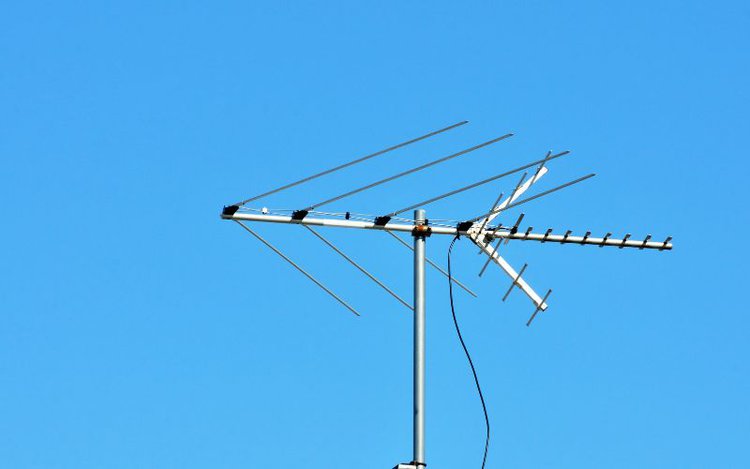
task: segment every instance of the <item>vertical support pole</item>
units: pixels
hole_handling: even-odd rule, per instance
[[[413,233],[414,241],[414,357],[413,369],[414,375],[413,389],[414,393],[413,438],[413,464],[418,468],[425,465],[425,333],[425,243],[426,239],[425,232],[416,229]],[[415,225],[424,225],[426,221],[424,209],[416,209],[414,213]]]

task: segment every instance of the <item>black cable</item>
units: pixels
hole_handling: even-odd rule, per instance
[[[459,340],[467,358],[472,372],[483,410],[486,426],[486,435],[484,453],[481,469],[484,469],[487,457],[490,438],[490,426],[487,409],[475,367],[469,352],[462,336],[456,315],[453,297],[451,266],[451,255],[454,244],[460,237],[458,234],[452,241],[448,250],[448,271],[449,291],[451,311],[455,327]]]

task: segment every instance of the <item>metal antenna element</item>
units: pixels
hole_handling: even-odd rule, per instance
[[[544,159],[535,161],[509,171],[504,172],[474,183],[451,191],[395,211],[385,215],[392,217],[418,207],[425,206],[434,202],[457,194],[486,184],[509,175],[513,174],[541,163],[570,154],[570,151],[565,151]]]
[[[484,218],[480,232],[482,231],[487,224],[495,218],[500,215],[500,212],[506,208],[512,202],[522,193],[521,189],[523,186],[524,181],[528,173],[524,172],[521,177],[518,183],[512,193],[510,197],[500,205],[497,205],[497,200],[493,206],[490,212],[494,214],[488,216]],[[528,188],[534,182],[529,180],[529,184],[525,187]],[[476,220],[472,220],[472,224],[473,222]]]
[[[488,141],[427,163],[402,172],[384,179],[374,182],[362,187],[312,205],[302,210],[307,211],[312,210],[369,189],[419,171],[423,170],[427,168],[466,154],[513,136],[514,134],[510,133]]]
[[[483,277],[482,276],[493,257],[496,254],[499,247],[502,242],[502,239],[498,239],[493,250],[491,254],[487,259],[483,266],[478,275],[479,277]],[[480,252],[482,252],[482,249],[480,249]]]
[[[501,192],[495,201],[493,202],[492,206],[493,210],[497,205],[501,199],[504,194]],[[480,232],[483,231],[487,224],[489,220],[490,219],[485,219],[479,229]],[[525,177],[526,172],[522,178]]]
[[[554,243],[649,250],[657,252],[672,250],[672,236],[658,242],[650,234],[641,239],[630,239],[630,233],[617,240],[609,231],[602,238],[592,237],[589,230],[581,236],[573,235],[573,229],[555,235],[551,227],[542,232],[533,232],[533,227],[519,228],[524,218],[523,212],[512,225],[494,222],[510,209],[594,177],[593,173],[525,198],[520,198],[548,172],[551,160],[567,155],[568,151],[555,154],[548,150],[544,158],[405,207],[382,216],[366,215],[359,211],[327,212],[314,209],[343,199],[380,185],[420,171],[503,140],[513,135],[508,134],[401,172],[299,210],[239,207],[244,204],[323,176],[466,124],[463,120],[458,123],[335,167],[230,206],[224,206],[221,219],[233,220],[354,314],[360,315],[355,309],[263,238],[243,223],[256,222],[303,226],[315,236],[406,307],[413,311],[413,413],[413,453],[411,462],[397,465],[397,469],[422,469],[426,466],[425,437],[426,270],[425,265],[429,264],[449,279],[451,308],[455,320],[453,285],[457,285],[476,298],[475,293],[452,276],[449,250],[447,272],[426,257],[427,244],[435,237],[446,236],[453,238],[451,249],[459,237],[467,237],[487,258],[479,274],[480,278],[491,263],[497,266],[512,282],[501,299],[505,301],[516,288],[532,302],[535,309],[525,324],[529,327],[540,311],[547,311],[551,289],[542,297],[524,278],[528,263],[518,271],[499,253],[501,242],[520,241],[542,243],[547,246]],[[353,230],[385,232],[412,251],[413,285],[414,298],[411,305],[317,231],[315,226]],[[524,172],[521,178],[506,198],[501,194],[493,202],[489,212],[468,220],[427,219],[423,206],[483,185],[512,174]],[[457,331],[476,378],[476,373],[456,322]],[[408,233],[413,239],[413,246],[399,237],[397,233]],[[413,209],[413,218],[393,217]],[[485,414],[487,424],[489,436],[489,419]],[[478,387],[483,405],[484,400]]]
[[[535,174],[535,178],[539,173],[545,166],[546,162],[550,159],[552,155],[552,150],[548,151],[545,157],[545,158],[539,166]]]
[[[468,123],[468,121],[462,121],[457,123],[421,136],[398,144],[332,168],[285,185],[267,192],[255,196],[232,205],[242,205],[290,188],[354,165],[406,146],[420,141],[453,129]]]
[[[357,316],[361,315],[354,308],[328,288],[297,264],[285,255],[275,247],[263,238],[240,221],[235,220],[238,224],[264,244],[270,249],[290,264],[314,283],[345,307]]]
[[[397,300],[407,308],[413,311],[413,307],[388,287],[357,263],[328,240],[321,235],[311,227],[303,225],[310,232],[359,270],[374,282]]]
[[[510,197],[503,201],[501,204],[494,208],[495,213],[484,218],[487,223],[490,223],[501,214],[502,211],[508,208],[510,204],[528,190],[531,186],[537,182],[548,172],[547,168],[540,167],[540,168],[531,179],[524,182],[526,173],[521,179]]]
[[[449,276],[447,272],[434,262],[428,257],[425,257],[425,262],[431,266],[446,277],[446,278],[450,278],[451,281],[472,296],[476,298],[477,296],[475,292],[474,292],[462,283],[455,278],[455,276]],[[385,232],[395,239],[401,244],[412,251],[413,251],[413,247],[411,246],[398,236],[390,231]]]
[[[539,306],[537,306],[537,307],[527,322],[526,325],[528,327],[534,319],[540,310],[544,310]],[[550,295],[552,292],[551,288],[545,296],[542,301],[542,303],[545,303],[547,299]]]
[[[475,222],[483,218],[491,216],[503,210],[509,209],[536,199],[557,191],[583,181],[590,178],[596,175],[592,173],[554,188],[535,195],[514,203],[508,205],[502,209],[497,209],[491,212],[487,213],[475,218],[469,221]]]
[[[518,281],[528,266],[528,264],[524,264],[524,265],[521,270],[516,277],[505,294],[502,299],[503,302],[505,302],[507,298],[515,286],[517,285]],[[545,297],[545,299],[543,301],[547,299]]]

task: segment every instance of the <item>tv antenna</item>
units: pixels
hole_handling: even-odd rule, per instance
[[[300,225],[352,265],[413,313],[413,454],[411,462],[398,464],[394,469],[420,469],[426,466],[425,447],[425,264],[429,265],[448,278],[453,309],[452,293],[454,284],[476,298],[475,292],[451,275],[449,254],[447,272],[426,256],[426,241],[432,236],[466,237],[488,258],[479,273],[480,278],[490,263],[497,265],[512,282],[502,298],[504,302],[514,289],[518,289],[532,302],[533,310],[525,324],[529,327],[540,312],[546,312],[552,289],[540,296],[523,277],[528,265],[516,270],[499,253],[500,244],[512,241],[588,245],[603,247],[646,249],[661,251],[672,249],[671,237],[655,242],[649,234],[643,240],[632,240],[630,232],[621,238],[613,238],[609,232],[602,237],[592,237],[588,230],[581,237],[568,230],[563,234],[553,234],[551,228],[542,233],[534,231],[532,226],[522,230],[523,213],[510,225],[496,222],[508,210],[548,195],[593,177],[592,173],[527,197],[520,198],[547,174],[549,163],[570,153],[566,151],[555,153],[549,150],[543,158],[402,208],[379,215],[368,215],[352,212],[320,211],[324,207],[359,193],[479,150],[512,137],[513,133],[507,133],[467,148],[312,204],[293,210],[281,210],[248,207],[250,203],[436,136],[465,125],[466,120],[403,142],[224,207],[221,214],[221,219],[232,220],[304,275],[353,314],[360,315],[358,310],[248,226],[248,222],[257,222]],[[404,299],[322,235],[315,227],[342,228],[382,231],[413,251],[413,299],[411,303]],[[504,198],[502,192],[484,214],[461,220],[428,220],[424,207],[432,203],[518,173],[521,177]],[[474,368],[456,322],[457,332],[469,360],[484,408],[484,402]],[[489,437],[489,420],[485,409],[487,436],[482,468],[486,460]],[[397,234],[404,233],[414,238],[411,246]],[[402,216],[408,212],[414,214],[409,219]]]

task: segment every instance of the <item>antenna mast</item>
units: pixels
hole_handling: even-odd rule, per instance
[[[413,344],[414,348],[413,383],[414,399],[413,448],[413,456],[412,465],[416,467],[426,466],[425,462],[425,314],[425,251],[426,239],[429,235],[429,228],[426,224],[425,210],[418,209],[414,211],[414,228],[413,232],[414,242],[414,335]]]

